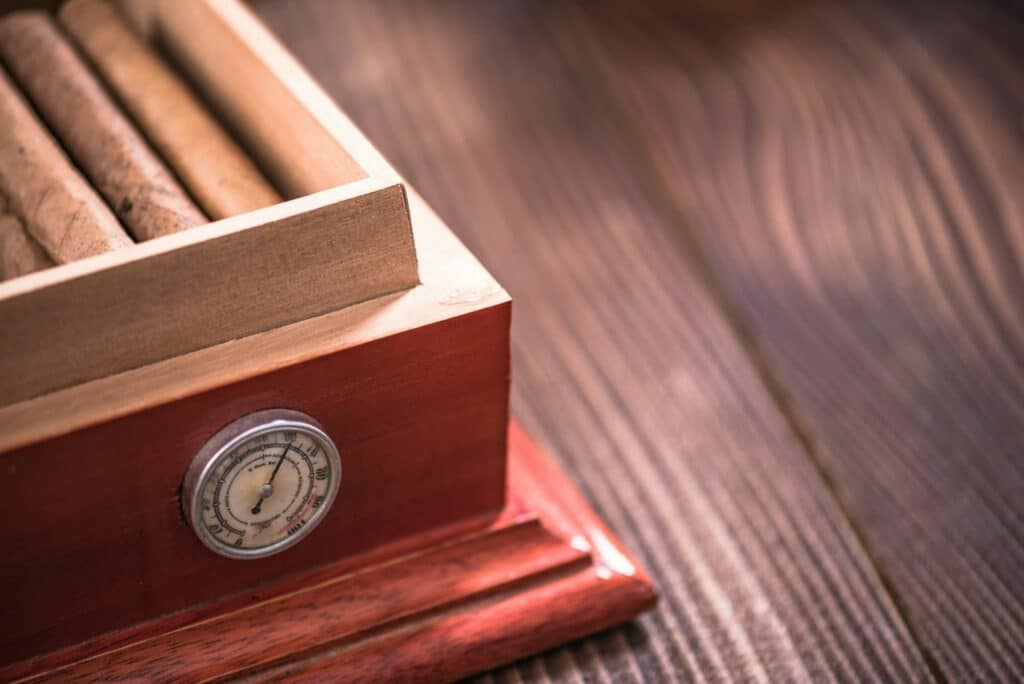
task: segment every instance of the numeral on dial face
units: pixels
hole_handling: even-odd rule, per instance
[[[327,514],[337,492],[341,476],[340,458],[333,442],[311,418],[295,411],[275,410],[246,416],[220,431],[197,454],[186,476],[183,500],[187,515],[201,541],[217,553],[236,558],[259,558],[279,552],[305,538]]]

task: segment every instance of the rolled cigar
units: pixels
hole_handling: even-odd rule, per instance
[[[280,202],[281,198],[264,178],[254,164],[234,142],[183,81],[155,51],[133,31],[117,8],[107,0],[69,0],[58,13],[59,20],[148,139],[157,149],[210,217],[223,218]]]
[[[122,222],[137,240],[146,240],[205,223],[206,219],[97,80],[48,14],[41,11],[20,11],[0,17],[0,56],[49,126],[108,202]]]
[[[10,209],[20,217],[29,233],[40,243],[54,261],[64,263],[133,244],[110,210],[73,165],[30,108],[5,72],[0,68],[0,190],[6,196]]]
[[[42,248],[25,230],[19,218],[8,211],[0,197],[0,279],[9,279],[54,265],[53,261]]]

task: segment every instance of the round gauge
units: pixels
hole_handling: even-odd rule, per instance
[[[314,419],[297,411],[274,409],[248,415],[228,425],[211,438],[196,455],[185,477],[182,502],[187,519],[202,542],[217,553],[234,558],[261,558],[280,552],[305,538],[327,514],[337,494],[342,474],[339,454],[333,442]]]

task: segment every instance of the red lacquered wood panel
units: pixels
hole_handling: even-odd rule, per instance
[[[504,304],[344,350],[0,455],[0,531],[7,542],[0,573],[4,586],[15,588],[0,605],[0,664],[11,663],[110,631],[229,595],[256,591],[268,582],[384,545],[478,518],[484,526],[488,510],[498,514],[504,502],[509,357],[508,348],[509,304]],[[320,421],[339,446],[345,478],[330,517],[302,543],[270,559],[239,561],[218,557],[200,544],[180,514],[179,486],[193,454],[219,428],[243,414],[270,407],[298,408]]]
[[[273,681],[319,677],[340,681],[437,681],[451,679],[500,664],[628,619],[654,603],[655,595],[650,581],[564,478],[515,425],[510,434],[508,506],[490,527],[391,561],[303,585],[291,585],[290,592],[252,606],[174,630],[39,675],[40,679],[90,681],[107,678],[164,681],[245,678]],[[3,675],[25,675],[25,669],[9,668]]]

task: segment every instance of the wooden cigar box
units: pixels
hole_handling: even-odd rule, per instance
[[[0,569],[8,596],[0,605],[0,678],[134,678],[182,681],[240,676],[278,680],[322,676],[340,680],[448,680],[506,662],[630,618],[653,603],[653,588],[643,572],[543,454],[508,420],[510,297],[258,21],[238,0],[134,0],[122,3],[137,28],[171,58],[287,199],[280,204],[0,284],[0,522],[6,542]],[[238,503],[216,493],[276,462],[307,503],[281,520],[283,546],[249,556],[218,548],[205,512]],[[324,485],[310,459],[324,458],[320,434],[337,450]]]

